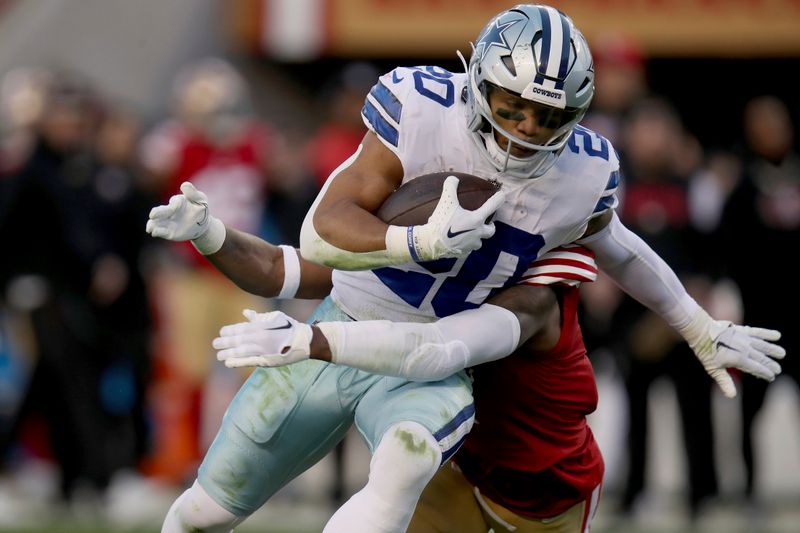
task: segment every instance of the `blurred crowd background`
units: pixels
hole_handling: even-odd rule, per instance
[[[80,518],[101,522],[105,530],[157,526],[175,495],[189,483],[229,401],[247,375],[217,364],[210,343],[221,325],[239,321],[242,308],[281,309],[304,319],[316,302],[264,300],[239,291],[187,245],[154,240],[143,231],[149,210],[175,194],[186,179],[208,194],[214,214],[228,224],[274,242],[296,244],[302,218],[328,174],[355,149],[365,131],[360,115],[363,99],[380,74],[398,65],[436,64],[459,72],[456,48],[465,52],[489,16],[515,3],[498,1],[260,0],[4,0],[0,2],[0,512],[0,530]],[[795,304],[800,298],[792,260],[800,244],[800,155],[796,128],[800,122],[795,76],[800,66],[800,4],[790,1],[709,2],[551,2],[572,16],[588,37],[596,64],[596,96],[584,124],[609,138],[621,154],[624,178],[619,215],[677,270],[695,297],[717,317],[782,330],[788,354],[782,376],[771,384],[737,375],[738,399],[724,400],[683,341],[666,325],[603,278],[584,288],[583,327],[600,388],[600,408],[590,419],[606,458],[607,473],[597,530],[622,531],[622,521],[649,527],[683,528],[717,520],[719,530],[800,531],[800,411]],[[364,482],[369,455],[355,434],[322,463],[281,492],[272,506],[284,512],[267,523],[317,523]]]

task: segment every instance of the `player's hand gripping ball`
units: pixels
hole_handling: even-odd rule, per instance
[[[443,172],[419,176],[405,183],[387,198],[377,212],[377,217],[389,224],[391,233],[387,233],[387,246],[395,250],[407,247],[411,259],[416,262],[461,256],[481,247],[483,240],[491,237],[496,230],[491,218],[504,202],[504,193],[496,183],[467,174],[452,172]],[[404,230],[402,238],[393,228]]]
[[[440,200],[445,179],[449,176],[454,176],[458,178],[457,196],[460,206],[468,210],[475,210],[479,208],[500,189],[499,183],[468,174],[457,172],[439,172],[420,176],[402,185],[386,199],[377,212],[377,217],[388,224],[401,226],[424,225],[433,213]]]

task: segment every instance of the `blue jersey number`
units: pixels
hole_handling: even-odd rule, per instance
[[[446,107],[452,106],[455,100],[454,85],[450,79],[453,75],[452,73],[439,67],[431,66],[425,67],[414,67],[413,76],[416,90],[422,95]],[[437,89],[444,89],[444,95],[441,94],[441,90],[437,91],[431,89],[438,85]]]
[[[373,271],[383,283],[408,304],[418,308],[426,299],[431,291],[435,291],[431,299],[432,308],[437,317],[447,316],[460,311],[477,307],[499,290],[516,282],[526,270],[544,244],[544,239],[538,235],[534,235],[500,222],[495,222],[496,232],[493,237],[485,241],[480,249],[468,255],[465,261],[456,268],[457,259],[446,259],[419,263],[428,273],[408,271],[393,267],[380,268]],[[443,277],[445,281],[435,283]]]
[[[568,139],[567,144],[570,150],[574,153],[579,153],[581,148],[588,155],[592,157],[599,157],[606,161],[609,161],[609,145],[606,139],[594,132],[578,125],[574,129],[572,134]],[[581,145],[577,144],[580,139]]]

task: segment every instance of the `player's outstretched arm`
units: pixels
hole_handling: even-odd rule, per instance
[[[390,226],[374,215],[385,200],[402,183],[403,167],[398,157],[382,144],[374,133],[368,132],[358,150],[331,175],[306,216],[301,231],[301,245],[302,255],[312,261],[342,270],[364,270],[390,265],[460,256],[480,247],[483,239],[490,237],[495,231],[493,222],[485,222],[503,203],[504,193],[500,190],[478,209],[472,211],[461,208],[456,192],[458,179],[449,177],[439,203],[427,223],[416,226]]]
[[[716,381],[725,396],[731,398],[736,397],[736,388],[727,368],[735,368],[771,382],[782,370],[776,359],[784,358],[785,350],[773,342],[780,339],[780,331],[736,325],[729,322],[714,320],[687,292],[672,269],[640,238],[621,223],[613,211],[608,211],[599,230],[578,242],[595,252],[597,263],[624,291],[661,316],[685,338],[710,376]]]
[[[258,237],[227,227],[226,239],[219,251],[206,257],[215,267],[245,291],[267,298],[273,297],[283,299],[291,298],[320,299],[328,295],[332,287],[330,268],[304,260],[295,248],[287,245],[274,245]]]
[[[151,210],[145,230],[153,236],[174,241],[190,241],[214,266],[245,291],[265,297],[292,298],[321,298],[329,293],[331,286],[331,272],[328,268],[303,260],[292,247],[283,245],[275,246],[255,236],[227,227],[218,219],[211,214],[206,195],[188,182],[181,184],[181,194],[174,195],[167,204],[155,207]]]
[[[361,369],[369,372],[421,381],[442,379],[462,369],[507,356],[521,344],[537,334],[548,347],[558,342],[560,310],[554,292],[550,287],[520,285],[502,291],[488,303],[476,309],[464,311],[428,324],[382,321],[326,322],[313,326],[300,323],[280,311],[260,314],[250,310],[245,311],[246,322],[225,326],[213,343],[219,358],[229,367],[256,366],[281,366],[310,358],[324,360]]]

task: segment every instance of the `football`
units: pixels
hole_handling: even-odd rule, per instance
[[[442,192],[443,182],[448,176],[453,175],[459,178],[459,182],[457,192],[460,205],[465,209],[474,210],[478,208],[496,192],[501,187],[499,183],[468,174],[457,172],[438,172],[420,176],[403,184],[386,199],[376,213],[381,220],[391,225],[406,226],[425,224],[437,205]]]

